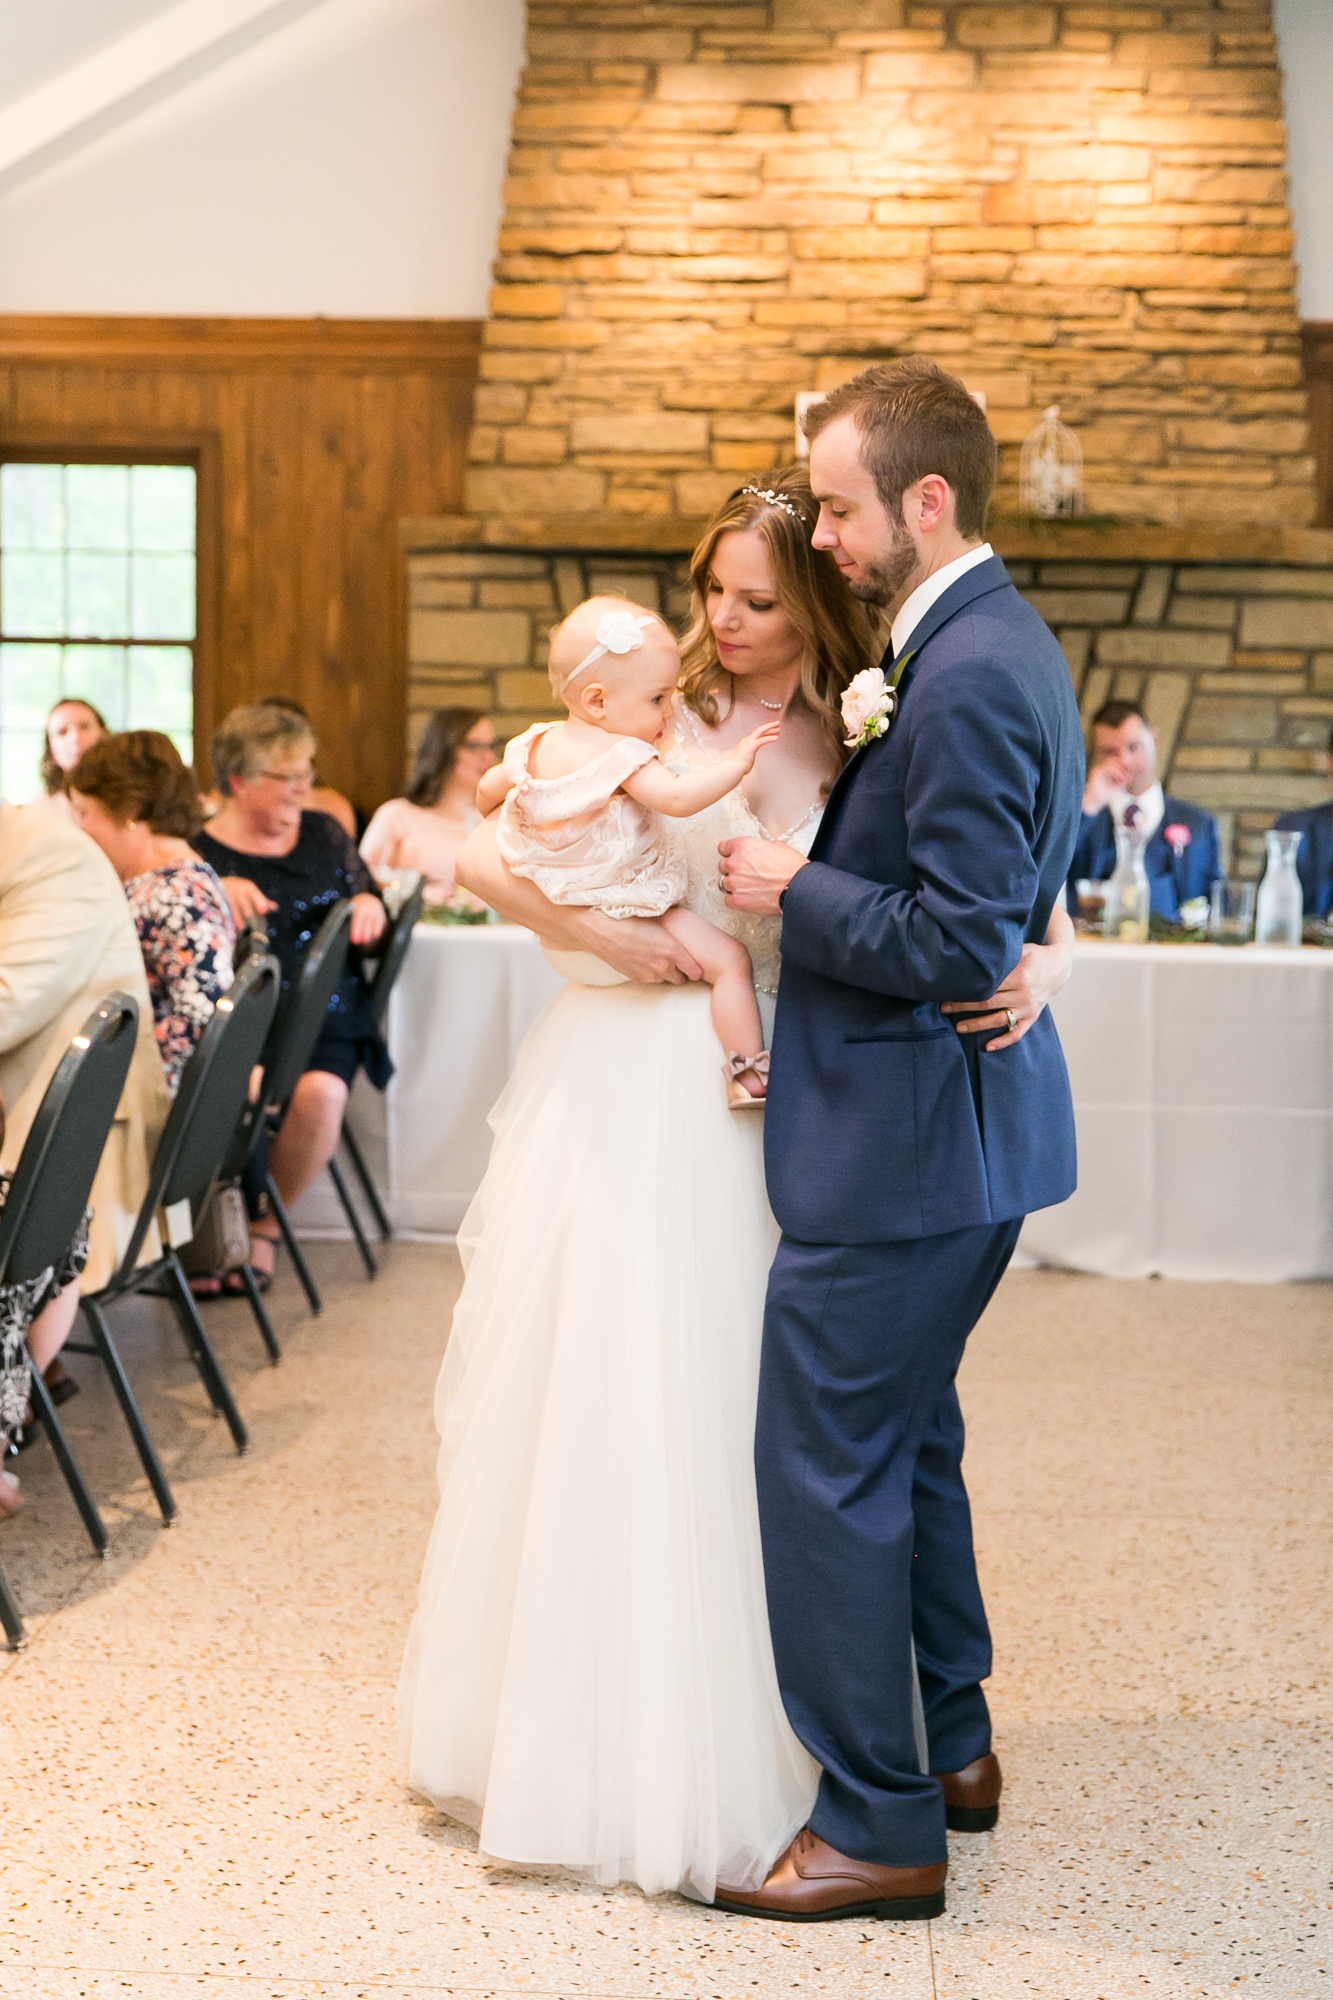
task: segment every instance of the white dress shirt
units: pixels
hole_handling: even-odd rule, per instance
[[[1113,795],[1108,803],[1115,827],[1119,829],[1124,825],[1127,809],[1132,804],[1139,808],[1133,823],[1134,830],[1145,843],[1150,838],[1162,821],[1165,811],[1163,790],[1159,781],[1155,781],[1147,790],[1136,798],[1127,792],[1120,792]]]
[[[985,543],[940,568],[930,576],[911,593],[894,618],[891,629],[891,644],[895,658],[901,654],[908,640],[927,612],[945,591],[966,572],[992,557],[994,551],[989,543]]]

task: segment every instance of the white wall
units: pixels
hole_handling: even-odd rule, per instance
[[[1303,320],[1333,320],[1333,131],[1333,0],[1274,0],[1274,13],[1283,68],[1291,186],[1297,243],[1299,309]]]
[[[523,32],[524,0],[322,0],[265,38],[51,166],[0,193],[0,311],[106,313],[403,317],[484,317]]]

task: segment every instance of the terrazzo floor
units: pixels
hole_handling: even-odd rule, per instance
[[[209,1321],[253,1434],[242,1459],[207,1410],[164,1307],[144,1301],[120,1312],[123,1351],[176,1486],[182,1519],[163,1534],[95,1364],[73,1363],[88,1387],[64,1414],[115,1538],[110,1561],[93,1561],[45,1443],[21,1459],[25,1511],[0,1529],[0,1557],[30,1624],[27,1651],[1,1657],[5,1780],[0,1990],[6,2000],[357,1995],[596,1996],[600,2000],[879,1994],[910,2000],[1206,2000],[1241,1989],[1296,2000],[1333,1990],[1328,1622],[1333,1288],[1123,1283],[1044,1272],[1013,1273],[973,1341],[962,1379],[981,1564],[998,1646],[992,1698],[1008,1789],[997,1833],[952,1838],[948,1916],[932,1925],[777,1926],[480,1866],[470,1836],[405,1793],[395,1773],[392,1720],[396,1667],[434,1501],[431,1390],[459,1272],[451,1250],[395,1244],[377,1285],[363,1283],[344,1244],[312,1246],[330,1303],[321,1321],[308,1319],[286,1274],[273,1295],[286,1360],[268,1369],[243,1305],[210,1307]]]

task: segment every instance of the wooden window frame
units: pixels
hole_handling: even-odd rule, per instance
[[[22,427],[0,426],[0,462],[83,464],[106,463],[146,463],[192,465],[196,475],[196,634],[193,644],[193,760],[196,771],[203,773],[217,720],[215,709],[220,642],[221,578],[221,441],[216,433],[145,429],[132,432],[70,428]]]

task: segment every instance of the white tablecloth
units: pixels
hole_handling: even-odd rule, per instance
[[[418,925],[391,999],[386,1031],[396,1073],[383,1095],[358,1076],[352,1099],[352,1124],[395,1228],[409,1234],[453,1235],[484,1172],[492,1136],[486,1118],[510,1073],[520,1041],[545,1004],[563,985],[529,932],[513,925],[452,926]],[[323,1175],[293,1211],[302,1233],[345,1232],[328,1177]]]
[[[1077,946],[1075,975],[1054,1008],[1069,1064],[1078,1131],[1080,1186],[1069,1202],[1029,1218],[1019,1249],[1023,1258],[1109,1274],[1273,1280],[1333,1276],[1333,952],[1087,944]],[[398,1229],[429,1234],[452,1234],[483,1172],[491,1139],[485,1117],[502,1088],[522,1036],[560,984],[531,935],[516,927],[443,928],[419,926],[391,1003],[387,1034],[398,1072],[383,1098],[359,1079],[353,1098],[353,1123]],[[298,1225],[312,1234],[342,1225],[326,1178],[297,1206]]]
[[[1019,1246],[1029,1259],[1114,1275],[1279,1280],[1333,1276],[1333,952],[1252,947],[1139,946],[1090,942],[1077,945],[1074,975],[1053,1008],[1068,1060],[1078,1135],[1079,1187],[1068,1202],[1030,1217]]]

